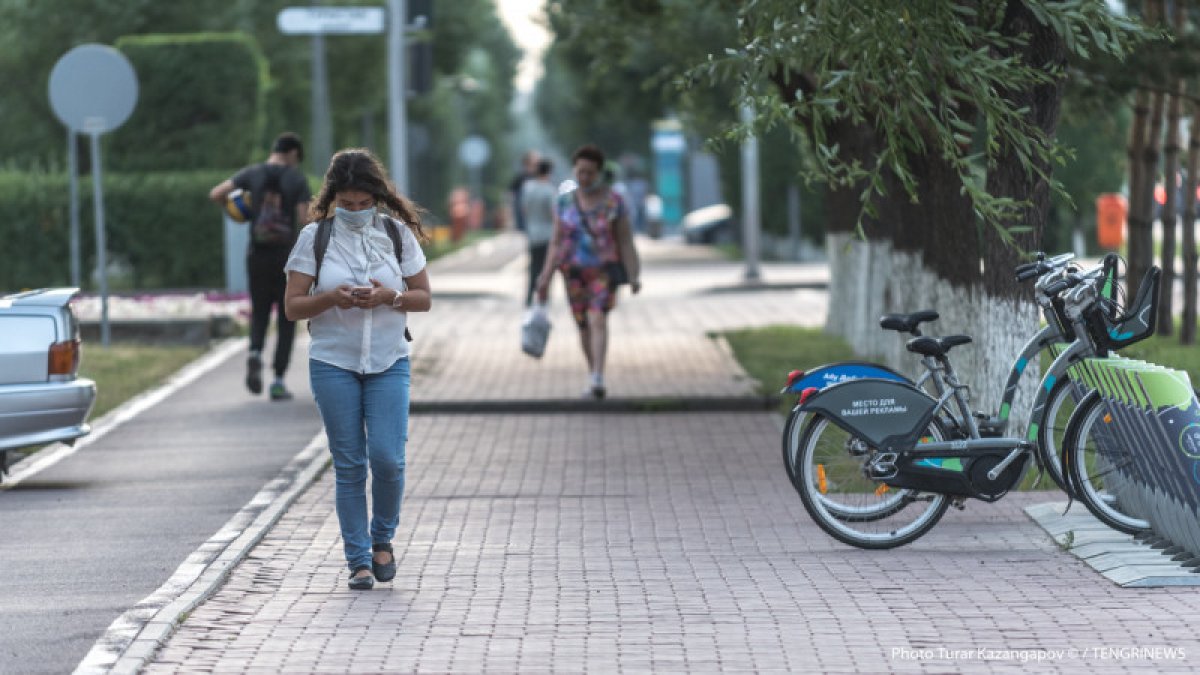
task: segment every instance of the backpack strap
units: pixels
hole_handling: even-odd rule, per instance
[[[323,260],[331,239],[333,218],[326,218],[319,221],[317,231],[313,243],[315,263],[315,270],[312,291],[315,291],[318,282]]]
[[[396,259],[399,268],[402,259],[403,245],[399,225],[396,220],[384,214],[383,219],[386,233],[392,242]],[[414,340],[406,324],[404,336],[407,341],[411,342]]]

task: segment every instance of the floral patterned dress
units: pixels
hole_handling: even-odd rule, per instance
[[[565,279],[568,299],[576,323],[581,327],[586,326],[588,311],[607,313],[615,306],[616,290],[605,269],[606,264],[620,261],[620,256],[615,234],[615,224],[625,213],[625,206],[619,194],[611,191],[592,209],[584,211],[574,191],[560,196],[556,207],[560,225],[560,234],[557,264]]]

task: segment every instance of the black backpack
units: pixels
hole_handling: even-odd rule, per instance
[[[319,280],[320,272],[324,257],[329,245],[332,233],[333,218],[326,218],[319,221],[313,244],[316,267],[313,282],[314,290]],[[398,265],[402,259],[402,253],[403,247],[401,234],[396,221],[387,216],[382,216],[386,232],[393,245],[394,252]],[[413,339],[407,325],[404,336],[410,343]]]
[[[259,193],[252,196],[252,202],[255,210],[251,226],[252,241],[256,246],[279,247],[291,246],[295,239],[295,229],[292,221],[293,215],[286,209],[283,197],[282,180],[284,173],[288,170],[287,166],[264,164],[264,180]]]

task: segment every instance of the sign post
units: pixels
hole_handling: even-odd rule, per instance
[[[468,168],[469,173],[472,197],[482,199],[482,193],[480,175],[480,169],[489,161],[491,154],[490,145],[486,139],[479,135],[469,135],[461,142],[458,149],[459,160]]]
[[[407,147],[405,35],[407,28],[407,0],[388,0],[387,7],[294,7],[285,8],[277,16],[277,26],[282,33],[289,35],[361,35],[387,33],[389,160],[390,175],[398,189],[404,194],[408,194]],[[317,121],[314,117],[314,133],[319,133]],[[314,101],[314,114],[322,107]],[[314,64],[314,74],[319,66],[323,71],[324,65]],[[314,98],[319,94],[314,90]]]
[[[101,297],[101,339],[104,346],[110,345],[110,329],[109,325],[106,244],[103,201],[100,136],[121,126],[132,113],[137,101],[138,89],[136,74],[130,62],[117,50],[106,45],[86,44],[74,48],[61,57],[52,70],[49,83],[49,98],[55,114],[68,129],[73,142],[75,132],[89,133],[91,141],[97,268],[97,274]]]

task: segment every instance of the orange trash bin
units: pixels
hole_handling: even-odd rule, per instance
[[[1110,249],[1118,249],[1123,244],[1124,234],[1124,228],[1128,211],[1128,204],[1126,199],[1123,195],[1116,193],[1106,193],[1098,196],[1096,200],[1097,224],[1097,239],[1100,247]]]

